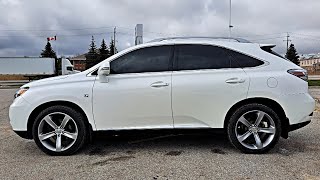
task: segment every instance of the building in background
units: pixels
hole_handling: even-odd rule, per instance
[[[143,44],[143,24],[137,24],[135,28],[135,45]]]
[[[75,70],[82,71],[86,70],[86,59],[85,55],[87,54],[83,54],[81,55],[80,55],[70,58],[70,60],[73,65]]]
[[[308,74],[320,74],[320,53],[316,54],[311,54],[305,55],[301,55],[300,62],[300,66],[308,71]]]

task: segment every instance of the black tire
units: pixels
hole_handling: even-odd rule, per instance
[[[275,146],[279,139],[281,134],[281,122],[277,114],[270,108],[264,105],[255,103],[251,103],[253,104],[248,104],[241,107],[234,111],[234,112],[230,118],[227,125],[227,133],[229,140],[233,146],[234,146],[241,151],[245,153],[256,154],[266,153],[267,152]],[[258,111],[266,113],[268,118],[272,118],[272,119],[274,123],[275,127],[274,126],[275,131],[273,139],[267,142],[265,147],[257,149],[255,149],[249,148],[242,144],[241,142],[249,141],[250,140],[256,142],[254,135],[252,134],[249,137],[254,139],[250,139],[239,142],[241,141],[238,140],[236,130],[237,123],[239,119],[243,115],[247,113],[252,113],[256,111]],[[262,134],[265,137],[270,136],[262,133]],[[247,131],[251,132],[253,131],[249,130]],[[237,127],[237,129],[240,128],[242,127]]]
[[[44,152],[49,155],[56,156],[60,156],[71,155],[75,153],[81,148],[82,148],[85,142],[86,142],[87,134],[87,129],[85,123],[85,119],[81,113],[71,108],[66,106],[56,105],[43,110],[36,118],[34,122],[32,130],[33,136],[33,138],[38,147]],[[39,125],[43,119],[43,118],[52,113],[62,113],[67,115],[71,117],[74,121],[73,125],[75,124],[78,132],[73,144],[68,149],[61,151],[57,152],[49,149],[44,146],[41,142],[38,135],[38,129]]]

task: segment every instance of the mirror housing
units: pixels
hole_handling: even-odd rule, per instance
[[[106,62],[102,64],[103,65],[99,67],[98,72],[99,81],[102,82],[106,83],[107,81],[108,83],[108,79],[107,77],[110,73],[110,62]]]

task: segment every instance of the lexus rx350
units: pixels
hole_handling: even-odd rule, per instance
[[[286,138],[289,132],[304,126],[310,122],[315,106],[315,100],[308,94],[307,72],[301,68],[272,51],[273,45],[265,45],[253,43],[240,39],[187,37],[161,39],[129,48],[109,58],[87,70],[77,74],[55,77],[32,82],[24,85],[17,91],[14,101],[10,107],[10,122],[14,131],[23,138],[33,139],[42,151],[50,155],[69,155],[74,153],[83,146],[92,133],[99,131],[149,129],[224,129],[231,143],[242,152],[249,153],[263,153],[275,146],[281,136]]]

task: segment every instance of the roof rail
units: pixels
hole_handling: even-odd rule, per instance
[[[161,38],[150,41],[149,42],[149,43],[154,42],[159,42],[167,40],[176,40],[193,39],[202,39],[219,40],[232,40],[236,42],[243,43],[251,43],[251,42],[245,39],[240,38],[226,37],[204,37],[198,36],[200,37],[195,36],[191,36],[189,37],[175,37]]]

